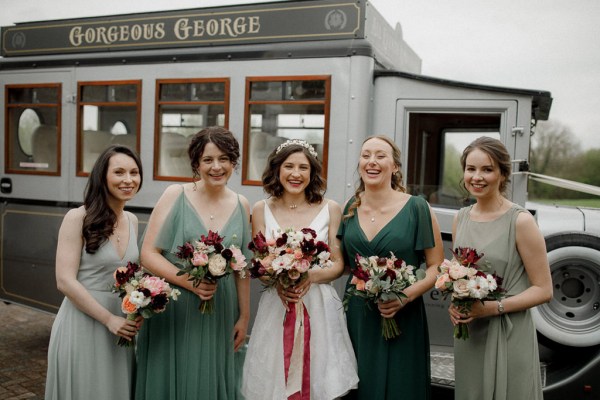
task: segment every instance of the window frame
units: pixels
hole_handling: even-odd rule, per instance
[[[230,98],[230,78],[226,77],[217,77],[213,78],[197,78],[175,79],[157,79],[155,89],[154,135],[153,166],[153,179],[159,181],[194,182],[193,177],[159,175],[160,153],[160,137],[162,124],[161,119],[162,115],[160,111],[162,105],[222,105],[224,112],[224,128],[229,130]],[[160,100],[161,84],[193,84],[196,83],[224,83],[224,98],[222,101],[212,100],[185,100],[180,101],[168,100]]]
[[[262,186],[262,182],[259,180],[248,179],[247,174],[248,174],[249,144],[251,127],[250,125],[251,117],[250,110],[252,105],[322,105],[323,109],[324,125],[323,129],[322,172],[323,179],[327,179],[330,118],[331,90],[331,75],[296,75],[292,76],[262,76],[246,77],[244,113],[244,124],[242,158],[242,185],[249,186]],[[325,94],[324,99],[316,100],[251,100],[251,85],[256,82],[286,82],[288,81],[324,81],[325,87]]]
[[[58,82],[52,83],[22,84],[9,84],[5,85],[5,125],[4,130],[5,158],[5,173],[28,175],[61,176],[61,159],[62,155],[61,146],[62,140],[61,136],[62,118],[62,84]],[[30,170],[24,170],[12,168],[10,164],[11,158],[10,150],[12,144],[10,132],[10,124],[9,111],[12,109],[32,109],[41,107],[48,108],[56,108],[56,133],[57,137],[56,162],[56,171]],[[56,97],[56,103],[27,103],[11,104],[9,101],[9,91],[12,89],[23,89],[26,88],[54,88],[57,90]],[[18,134],[18,126],[17,128],[17,136]],[[41,120],[42,124],[45,121]]]
[[[76,176],[81,177],[88,177],[91,171],[87,172],[83,171],[83,140],[82,136],[83,132],[83,107],[88,105],[97,106],[135,106],[136,114],[136,129],[133,133],[136,137],[136,145],[134,149],[140,155],[141,108],[142,90],[142,80],[110,80],[106,81],[81,81],[77,82],[77,120],[76,124],[77,128],[76,139]],[[137,89],[135,102],[128,102],[118,101],[112,102],[106,101],[102,102],[96,101],[82,101],[82,92],[84,87],[93,86],[124,86],[127,85],[135,85]]]

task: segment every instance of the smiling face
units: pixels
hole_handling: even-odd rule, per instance
[[[229,156],[213,143],[209,141],[205,146],[199,160],[198,173],[201,180],[203,180],[206,185],[221,186],[226,185],[233,171],[234,166]]]
[[[359,163],[359,172],[362,180],[366,186],[377,186],[382,185],[391,186],[392,177],[399,169],[394,160],[392,147],[385,141],[377,138],[373,138],[365,141],[361,149],[361,153]]]
[[[495,197],[499,195],[501,191],[500,188],[505,179],[502,175],[499,166],[493,161],[489,155],[480,149],[476,148],[471,151],[466,157],[463,178],[465,186],[471,195],[476,198]]]
[[[141,177],[139,168],[135,160],[131,157],[122,153],[115,153],[109,160],[106,175],[106,183],[108,191],[110,197],[116,200],[125,202],[133,198],[139,189],[141,182]]]
[[[309,184],[310,182],[310,177],[311,169],[309,161],[304,152],[299,151],[291,154],[287,157],[280,167],[279,172],[279,180],[285,191],[292,194],[296,194],[303,193]]]

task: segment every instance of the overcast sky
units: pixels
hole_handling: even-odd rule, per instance
[[[600,36],[600,0],[373,0],[371,4],[394,26],[400,22],[405,40],[422,59],[422,74],[447,79],[490,85],[550,91],[554,99],[550,118],[568,126],[580,141],[584,149],[592,147],[600,148],[600,46],[597,41]],[[7,26],[20,22],[190,8],[261,2],[261,0],[124,0],[0,0],[0,26]]]

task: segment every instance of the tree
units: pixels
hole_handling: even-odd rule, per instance
[[[581,164],[581,145],[569,127],[556,120],[538,121],[532,143],[530,155],[530,168],[532,172],[577,181],[581,181],[579,174],[582,168],[578,168]],[[531,182],[529,189],[530,196],[534,198],[566,198],[581,197],[578,192],[555,188],[549,185],[536,182]]]

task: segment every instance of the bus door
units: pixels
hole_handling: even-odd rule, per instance
[[[71,110],[68,96],[73,93],[71,73],[67,70],[34,73],[7,71],[0,73],[3,95],[2,102],[2,119],[4,151],[1,157],[2,169],[0,175],[1,202],[0,281],[0,297],[55,312],[63,296],[56,290],[54,261],[55,247],[59,226],[68,207],[70,187],[74,173],[69,155],[74,151]]]
[[[404,181],[410,194],[424,197],[433,208],[439,221],[444,243],[445,257],[450,258],[452,226],[453,218],[459,208],[469,204],[466,190],[461,186],[462,172],[460,157],[465,147],[475,138],[484,135],[500,139],[507,147],[514,159],[515,137],[512,132],[517,124],[518,102],[512,100],[480,99],[476,100],[426,99],[398,99],[396,105],[396,121],[395,142],[401,147]],[[448,347],[450,353],[453,342],[452,329],[447,310],[450,300],[444,300],[439,292],[434,289],[425,296],[431,345]]]

